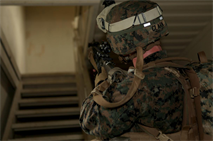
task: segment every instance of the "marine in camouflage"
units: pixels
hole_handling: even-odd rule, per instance
[[[179,131],[181,128],[182,121],[183,99],[184,91],[181,84],[180,84],[175,75],[167,71],[163,68],[154,68],[144,71],[144,73],[146,76],[144,80],[142,80],[137,92],[136,93],[133,98],[124,105],[118,108],[110,109],[105,108],[95,103],[92,96],[89,96],[84,102],[82,106],[80,117],[80,124],[83,130],[88,134],[100,137],[102,139],[108,139],[122,135],[124,133],[132,131],[137,132],[142,131],[141,125],[158,128],[165,133],[171,133]],[[109,88],[103,92],[103,97],[108,101],[113,102],[117,102],[121,100],[127,93],[130,87],[134,77],[133,71],[126,76],[119,73],[115,73],[116,80],[111,84]],[[150,59],[151,58],[161,59],[160,55],[166,53],[160,52],[150,55]],[[146,61],[148,64],[148,57]]]
[[[82,106],[80,117],[80,124],[82,129],[88,134],[96,136],[102,139],[108,139],[119,136],[127,132],[144,132],[140,125],[143,125],[156,128],[160,130],[164,133],[173,133],[181,130],[183,111],[183,102],[184,90],[174,74],[167,71],[163,68],[153,68],[143,71],[146,77],[142,80],[136,93],[131,100],[119,108],[109,109],[100,106],[94,102],[92,95],[85,99]],[[201,88],[200,90],[203,122],[204,132],[212,136],[213,126],[213,116],[212,112],[213,100],[213,70],[212,68],[213,62],[210,61],[204,64],[196,63],[189,64],[189,66],[193,67],[197,74],[200,80]],[[118,102],[126,95],[131,85],[134,76],[133,71],[126,76],[117,72],[114,74],[115,80],[108,89],[103,92],[103,97],[110,102]],[[148,56],[145,60],[146,63],[166,57],[166,51],[161,51]]]
[[[143,132],[142,125],[158,129],[166,134],[180,131],[182,126],[184,98],[184,91],[181,83],[177,79],[175,75],[163,68],[152,68],[143,71],[145,78],[141,82],[134,96],[125,104],[117,108],[108,109],[97,104],[93,99],[92,95],[88,96],[83,103],[80,115],[80,123],[82,130],[88,134],[96,136],[102,139],[110,139],[121,135],[127,132]],[[107,37],[112,49],[116,54],[125,55],[135,52],[136,47],[142,47],[145,52],[148,45],[158,40],[163,36],[168,35],[168,30],[166,22],[158,18],[151,21],[150,20],[151,26],[145,27],[142,25],[134,26],[128,29],[117,32],[107,32]],[[212,70],[213,61],[208,61],[210,62],[202,64],[198,63],[194,63],[187,65],[193,67],[199,78],[201,87],[200,89],[202,113],[204,132],[213,136],[213,113],[212,109],[213,103],[213,68]],[[124,2],[114,7],[109,13],[106,20],[109,23],[114,23],[146,11],[158,6],[156,3],[144,0],[144,1],[133,1]],[[132,83],[134,76],[134,72],[129,72],[127,76],[115,71],[113,82],[106,90],[102,92],[104,99],[110,102],[118,102],[125,97]],[[159,51],[145,58],[143,62],[148,63],[159,59],[166,58],[166,51]]]
[[[146,22],[150,22],[151,24],[150,26],[144,27],[143,24],[141,25],[134,26],[134,21],[132,21],[133,26],[132,27],[122,31],[116,32],[108,32],[107,35],[107,39],[110,44],[112,49],[114,53],[121,55],[126,55],[132,53],[136,51],[136,47],[140,46],[141,47],[145,50],[147,45],[154,42],[158,40],[163,36],[168,35],[168,28],[166,22],[162,19],[161,21],[160,18],[156,18],[156,19]],[[135,15],[140,14],[154,8],[158,6],[157,3],[145,0],[141,1],[137,1],[133,0],[134,1],[127,1],[120,4],[114,7],[108,14],[106,18],[106,21],[111,24],[117,22],[121,21],[132,16],[137,16]]]

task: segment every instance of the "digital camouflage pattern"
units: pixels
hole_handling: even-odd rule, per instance
[[[168,29],[167,25],[165,21],[158,18],[155,19],[151,21],[149,21],[151,25],[147,27],[142,26],[144,25],[139,25],[133,26],[130,28],[117,32],[108,32],[107,35],[107,39],[110,44],[112,49],[114,53],[121,55],[126,55],[132,53],[136,51],[136,47],[141,46],[145,51],[147,45],[154,42],[158,40],[163,36],[168,35]],[[113,23],[118,22],[132,16],[145,12],[154,8],[158,6],[157,3],[151,2],[146,0],[140,1],[136,0],[138,1],[132,0],[134,1],[127,1],[120,4],[111,9],[106,18],[107,22],[112,24]],[[135,21],[131,21],[133,22],[132,25]]]
[[[181,84],[180,84],[175,75],[167,71],[163,68],[154,68],[147,70],[143,71],[145,75],[145,79],[141,81],[138,90],[131,100],[119,108],[109,109],[100,106],[94,102],[92,95],[85,99],[82,106],[80,117],[80,124],[82,129],[88,134],[100,137],[102,139],[109,139],[123,134],[131,131],[138,132],[142,131],[139,125],[143,125],[160,129],[164,133],[171,133],[179,131],[181,128],[182,121],[183,99],[184,91]],[[110,87],[103,92],[103,97],[108,101],[113,102],[117,102],[121,100],[127,93],[130,87],[133,80],[134,75],[133,72],[125,76],[119,73],[115,73],[115,80],[110,86]],[[159,53],[155,53],[149,57],[152,58],[161,59],[160,55],[165,53],[161,52]],[[150,61],[146,60],[147,64]]]
[[[210,61],[209,59],[208,63],[205,63],[201,64],[196,62],[188,65],[192,67],[194,67],[193,68],[197,74],[199,78],[201,87],[200,90],[201,100],[202,116],[203,122],[204,132],[210,135],[213,135],[213,61]]]
[[[177,80],[174,74],[167,71],[163,68],[151,68],[153,69],[144,70],[145,75],[145,79],[141,81],[138,90],[131,100],[122,106],[114,109],[107,109],[95,103],[91,94],[83,103],[80,116],[80,124],[82,129],[88,134],[96,136],[102,139],[108,139],[119,136],[127,132],[143,132],[141,125],[143,125],[156,128],[160,130],[164,133],[173,133],[181,130],[183,111],[183,101],[184,91],[181,84]],[[212,135],[213,127],[213,113],[212,109],[213,103],[213,67],[212,69],[213,61],[204,64],[196,63],[189,64],[189,66],[193,67],[197,74],[200,80],[201,87],[200,91],[203,122],[203,125],[205,133]],[[103,96],[107,101],[114,102],[120,101],[127,93],[133,80],[134,74],[132,72],[125,76],[119,73],[115,73],[115,80],[108,89],[103,92]],[[151,55],[144,60],[146,63],[166,57],[166,51],[161,51]]]

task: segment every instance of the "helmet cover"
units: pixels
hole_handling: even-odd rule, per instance
[[[149,23],[149,26],[144,26],[144,24],[136,25],[134,25],[134,21],[132,21],[133,25],[129,28],[116,32],[112,32],[108,31],[107,34],[107,39],[110,44],[113,51],[115,53],[119,55],[125,55],[130,54],[136,51],[136,47],[141,46],[145,51],[147,46],[148,45],[158,40],[163,36],[167,35],[169,33],[167,25],[162,16],[160,16],[150,21],[146,21],[146,23]],[[144,0],[137,1],[133,0],[134,1],[126,1],[114,6],[109,12],[106,17],[106,22],[110,23],[111,24],[118,22],[119,22],[128,18],[148,11],[154,8],[159,7],[158,4],[150,1]]]

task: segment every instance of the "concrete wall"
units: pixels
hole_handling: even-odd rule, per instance
[[[26,69],[25,62],[25,23],[24,8],[19,6],[0,6],[0,25],[5,35],[11,50],[15,59],[20,72],[21,73],[25,73]]]
[[[64,72],[75,72],[74,54],[73,47],[74,49],[73,38],[74,34],[72,26],[72,22],[74,19],[75,11],[75,7],[68,6],[56,7],[48,7],[25,7],[26,17],[26,73],[41,73]]]
[[[208,59],[213,59],[213,45],[212,40],[213,36],[212,33],[213,35],[212,28],[212,22],[209,22],[206,26],[197,36],[187,48],[188,49],[184,51],[186,52],[183,52],[182,56],[189,58],[191,58],[191,59],[196,61],[197,59],[198,61],[197,53],[201,51],[204,51]]]

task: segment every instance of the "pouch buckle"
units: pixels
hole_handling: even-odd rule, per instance
[[[164,134],[160,131],[159,130],[159,134],[158,137],[155,138],[161,141],[174,141],[166,135]]]
[[[193,87],[195,88],[190,89],[190,94],[192,99],[193,98],[199,96],[199,89],[198,91],[197,87]]]

